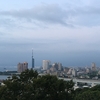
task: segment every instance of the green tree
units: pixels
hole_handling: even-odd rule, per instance
[[[86,91],[76,96],[75,100],[100,100],[100,91]]]
[[[64,80],[60,80],[55,76],[46,75],[46,76],[39,77],[39,78],[34,80],[34,84],[33,84],[36,89],[37,87],[36,91],[38,91],[34,93],[36,93],[35,98],[35,100],[71,100],[72,98],[71,94],[73,89],[72,86],[73,88],[74,83],[72,81],[66,82]]]
[[[75,92],[74,99],[77,100],[100,100],[100,85],[96,85],[98,86],[95,86],[91,88],[87,88],[79,89],[75,90]]]
[[[4,81],[4,83],[5,85],[0,87],[0,100],[71,100],[72,98],[73,87],[74,83],[72,81],[66,82],[63,80],[58,79],[56,76],[44,75],[46,76],[39,76],[37,72],[32,69],[30,70],[26,70],[26,71],[21,73],[21,74],[16,76],[12,76],[12,77]]]

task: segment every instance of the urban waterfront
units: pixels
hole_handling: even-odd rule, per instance
[[[7,66],[1,67],[0,65],[0,72],[2,72],[13,71],[17,71],[17,67],[15,66]],[[9,77],[11,77],[11,75],[0,75],[0,80],[4,80],[8,78]]]

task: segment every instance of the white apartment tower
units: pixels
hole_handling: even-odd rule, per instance
[[[94,63],[91,64],[91,69],[92,71],[96,71],[96,64]]]
[[[77,74],[77,72],[73,67],[72,72],[73,77],[75,77]]]
[[[43,70],[47,70],[48,69],[50,65],[50,61],[48,60],[43,60],[43,65],[42,63]]]
[[[62,64],[60,63],[58,63],[58,70],[60,70],[61,72],[62,68]]]

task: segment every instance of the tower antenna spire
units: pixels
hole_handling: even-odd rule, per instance
[[[32,59],[33,57],[33,47],[32,49]]]

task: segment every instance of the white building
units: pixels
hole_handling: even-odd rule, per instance
[[[77,72],[73,67],[72,72],[73,77],[75,77],[77,74]]]
[[[94,63],[91,64],[91,69],[92,71],[96,71],[96,64]]]
[[[72,74],[72,68],[70,68],[67,73],[68,74]]]
[[[49,69],[50,63],[50,61],[48,60],[43,60],[43,65],[42,63],[43,70],[45,70]]]
[[[62,70],[62,64],[60,63],[58,63],[58,70]]]

